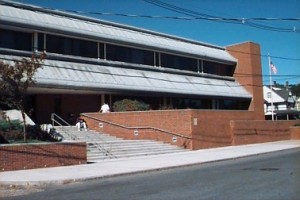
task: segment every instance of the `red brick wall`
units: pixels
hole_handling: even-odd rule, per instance
[[[100,97],[97,95],[71,95],[65,94],[67,95],[57,94],[58,95],[50,94],[37,94],[36,97],[36,103],[35,108],[36,116],[36,120],[35,122],[40,124],[47,123],[51,123],[51,114],[56,112],[58,115],[68,122],[75,125],[76,120],[78,115],[83,112],[95,112],[99,111],[101,106],[100,101]],[[55,111],[55,101],[60,102],[59,111]],[[75,114],[72,118],[70,114]],[[56,97],[59,100],[55,100]]]
[[[291,135],[291,139],[298,140],[300,140],[300,126],[294,126],[296,127],[291,127],[290,129]]]
[[[0,171],[9,171],[18,170],[39,168],[48,167],[55,167],[59,166],[70,165],[85,164],[87,159],[86,152],[86,143],[81,142],[79,143],[56,143],[36,144],[32,144],[0,145]]]
[[[198,149],[216,147],[227,146],[232,144],[232,139],[230,123],[231,120],[243,119],[244,120],[254,120],[254,113],[250,111],[238,111],[204,110],[193,110],[192,118],[198,120],[197,125],[193,125],[192,133],[193,137],[193,141],[192,143],[193,149]]]
[[[250,121],[234,120],[230,122],[232,123],[231,124],[233,139],[233,145],[238,145],[254,143],[270,142],[272,141],[287,140],[291,139],[291,132],[290,128],[296,124],[300,122],[295,120],[287,121],[269,121],[267,120],[257,121],[258,120]]]
[[[233,45],[226,48],[228,52],[232,55],[238,60],[236,69],[234,75],[235,80],[245,87],[246,90],[251,93],[253,97],[249,110],[254,112],[256,120],[264,120],[264,107],[263,90],[261,60],[261,54],[259,45],[251,42],[246,42],[239,44]]]
[[[104,120],[130,127],[138,126],[139,127],[153,127],[170,131],[187,135],[191,135],[191,116],[192,110],[186,109],[188,110],[167,110],[151,111],[129,112],[123,112],[101,113],[88,113],[89,116],[96,117],[101,117],[102,120]]]
[[[89,128],[120,137],[128,139],[148,139],[160,141],[191,149],[199,149],[215,147],[273,141],[290,139],[290,134],[289,127],[297,123],[297,121],[276,121],[276,122],[261,120],[256,120],[255,112],[251,111],[231,111],[209,110],[197,110],[188,109],[184,110],[171,110],[161,111],[109,113],[86,113],[82,115],[86,121]],[[103,127],[98,127],[100,122]],[[138,133],[134,134],[137,129]]]
[[[161,141],[176,145],[187,148],[191,148],[191,110],[166,110],[164,111],[133,112],[98,113],[85,113],[84,115],[92,117],[99,119],[100,120],[94,120],[87,117],[82,116],[86,121],[89,128],[110,134],[115,136],[124,138],[129,139],[147,139]],[[99,122],[103,123],[103,127],[99,128]],[[139,135],[135,134],[137,129]]]

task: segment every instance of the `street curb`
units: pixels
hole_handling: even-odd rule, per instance
[[[15,181],[0,181],[1,188],[2,187],[10,187],[14,186],[19,187],[29,187],[27,186],[36,187],[45,187],[53,185],[63,185],[70,184],[74,183],[100,179],[109,178],[120,176],[124,176],[129,175],[149,172],[160,171],[178,168],[182,167],[186,167],[204,164],[224,161],[228,160],[232,160],[259,155],[275,152],[294,149],[296,148],[300,148],[300,145],[296,145],[287,148],[287,147],[275,150],[269,150],[259,153],[250,153],[243,155],[224,158],[210,160],[204,161],[199,161],[191,163],[185,163],[174,165],[167,166],[163,167],[157,167],[145,169],[137,169],[133,171],[125,172],[117,172],[109,174],[104,175],[100,175],[92,177],[78,178],[60,180],[38,181],[19,181],[21,182]],[[115,160],[112,162],[116,162],[119,160]],[[129,159],[129,161],[131,160],[135,160],[133,159]],[[181,154],[185,154],[187,153],[183,153]],[[89,164],[92,165],[94,164]]]

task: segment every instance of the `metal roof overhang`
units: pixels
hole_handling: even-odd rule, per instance
[[[0,23],[4,25],[27,28],[38,31],[53,32],[60,34],[71,35],[83,38],[126,45],[132,45],[137,47],[178,54],[187,56],[216,61],[229,64],[234,64],[237,62],[235,58],[230,55],[224,48],[216,46],[201,43],[196,41],[188,40],[183,38],[171,36],[123,25],[119,25],[85,17],[77,18],[72,18],[72,14],[47,10],[47,12],[43,12],[44,9],[36,7],[29,8],[25,6],[11,6],[5,5],[10,3],[4,3],[4,5],[0,4]]]
[[[128,68],[128,65],[120,63],[116,66],[111,66],[109,61],[105,66],[102,61],[97,64],[92,64],[78,63],[54,60],[43,60],[43,67],[39,68],[35,76],[36,83],[34,88],[39,88],[39,93],[46,89],[60,90],[67,93],[73,91],[82,91],[82,94],[90,93],[91,94],[99,94],[104,91],[114,93],[122,92],[144,94],[153,94],[160,93],[172,95],[197,96],[207,96],[231,98],[251,99],[252,97],[241,85],[233,80],[224,79],[215,79],[203,77],[196,74],[192,75],[166,72],[163,68],[156,68],[152,70],[147,70],[144,68],[139,69],[135,68]],[[7,61],[18,60],[21,58],[20,57],[8,55],[1,55],[0,58]]]

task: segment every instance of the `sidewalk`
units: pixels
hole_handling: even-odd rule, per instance
[[[24,186],[33,185],[64,184],[79,181],[84,181],[88,180],[121,175],[128,174],[151,171],[198,164],[242,157],[249,156],[271,152],[295,148],[300,148],[300,140],[291,140],[287,141],[282,141],[265,143],[226,147],[200,150],[180,153],[168,154],[154,156],[140,157],[123,159],[105,160],[98,163],[73,166],[34,169],[6,172],[0,172],[0,185],[13,185]]]

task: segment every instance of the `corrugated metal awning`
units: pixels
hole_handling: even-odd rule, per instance
[[[1,3],[4,5],[0,5],[0,24],[21,27],[26,27],[41,31],[52,32],[69,35],[77,35],[83,38],[90,38],[106,42],[114,42],[118,44],[124,44],[136,46],[149,49],[158,50],[190,56],[203,59],[214,60],[226,63],[236,63],[236,59],[229,54],[224,48],[198,42],[182,38],[155,32],[145,30],[119,24],[106,22],[95,19],[88,18],[82,16],[81,18],[77,15],[39,8],[37,7],[23,6],[14,2]]]
[[[43,67],[38,70],[35,76],[36,83],[35,87],[56,89],[73,90],[82,90],[94,92],[108,91],[115,92],[139,92],[162,93],[178,95],[212,96],[217,97],[244,98],[248,99],[253,97],[240,84],[234,81],[213,79],[197,76],[188,75],[172,74],[161,71],[153,71],[134,69],[122,68],[119,64],[119,67],[111,66],[106,66],[102,64],[97,65],[93,64],[87,64],[50,60],[45,60]],[[17,58],[13,56],[7,56],[1,55],[2,58],[6,60],[12,60]]]

